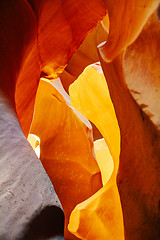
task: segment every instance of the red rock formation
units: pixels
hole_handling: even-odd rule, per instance
[[[109,47],[109,39],[105,45],[100,46],[101,63],[108,85],[112,101],[114,105],[121,134],[121,146],[120,163],[117,180],[122,204],[125,232],[125,238],[129,240],[134,239],[159,239],[159,198],[160,194],[159,189],[159,161],[160,157],[159,153],[160,139],[158,128],[159,123],[157,122],[159,114],[158,107],[153,112],[153,103],[155,103],[152,85],[156,86],[157,92],[159,92],[158,86],[158,82],[155,77],[159,71],[157,67],[159,62],[156,51],[159,37],[159,33],[158,23],[154,15],[149,21],[143,31],[137,40],[127,51],[125,59],[125,66],[123,63],[123,53],[110,63],[106,63],[104,60],[112,59],[131,42],[126,40],[126,44],[122,45],[119,51],[114,46],[114,38],[112,43]],[[143,17],[137,26],[137,30],[132,32],[133,40],[143,25],[145,18],[144,16],[145,12],[140,8],[144,14],[138,16]],[[145,112],[150,116],[146,115],[142,109],[148,100],[149,110]],[[123,31],[121,38],[128,39]],[[128,89],[129,87],[137,102],[133,98]],[[148,8],[148,13],[151,13],[154,9]],[[135,61],[138,61],[138,67],[136,67]],[[152,68],[153,61],[155,61],[155,66]],[[113,47],[113,52],[108,51]],[[135,17],[135,21],[139,21],[139,19]],[[135,97],[136,94],[140,94],[139,97]],[[151,42],[151,48],[150,46],[147,41]],[[154,115],[152,119],[150,112]],[[142,104],[141,107],[136,103]],[[151,98],[147,99],[149,94]],[[157,127],[153,124],[157,123]],[[129,61],[127,66],[127,60]]]
[[[79,1],[69,0],[12,0],[0,2],[0,69],[1,73],[0,88],[0,146],[2,177],[2,195],[1,200],[3,220],[0,238],[17,239],[38,209],[42,210],[49,205],[56,205],[55,194],[47,176],[24,137],[23,132],[27,137],[32,119],[36,92],[38,87],[40,76],[47,75],[48,79],[56,79],[61,73],[61,78],[66,88],[74,81],[87,65],[99,59],[95,46],[104,40],[108,41],[99,46],[99,55],[108,86],[120,129],[121,139],[120,165],[118,169],[118,158],[114,177],[118,170],[117,180],[122,206],[126,240],[159,239],[160,235],[159,227],[160,221],[160,197],[159,162],[160,158],[159,107],[160,88],[159,79],[160,74],[159,69],[160,60],[158,51],[160,39],[160,29],[156,13],[147,21],[149,17],[155,10],[160,2],[159,0],[93,0],[89,1],[83,0]],[[75,117],[58,92],[54,104],[49,106],[52,110],[59,105],[58,111],[63,114],[57,116],[53,127],[50,115],[39,127],[38,120],[35,128],[41,136],[41,158],[49,175],[55,184],[58,194],[62,196],[61,200],[66,214],[66,228],[70,213],[75,205],[93,194],[100,186],[99,176],[94,182],[93,175],[99,171],[90,150],[91,142],[86,134],[87,130],[83,123]],[[69,150],[76,155],[79,163],[84,162],[78,173],[74,172],[77,177],[71,180],[73,189],[68,185],[67,191],[62,183],[58,183],[58,176],[71,178],[72,170],[66,174],[60,164],[59,155],[52,148],[57,149],[57,142],[60,151],[62,147],[68,155]],[[108,12],[109,22],[105,19],[85,40],[79,49],[80,44],[106,13],[106,7]],[[79,191],[71,205],[67,204],[68,190],[73,194],[77,185]],[[70,131],[70,136],[63,142],[69,125],[78,126],[78,139],[75,131]],[[95,195],[82,204],[82,209],[88,206],[92,208],[95,198]],[[56,168],[52,168],[52,162],[46,158],[47,154],[58,159],[56,163]],[[88,225],[81,221],[83,231],[81,237],[85,233],[88,226],[93,226],[91,221]],[[85,161],[85,152],[90,160],[95,163],[89,167]],[[51,143],[51,128],[54,132],[54,147]],[[83,156],[81,160],[77,147],[81,145]],[[89,192],[90,180],[93,180],[94,190]],[[103,238],[107,232],[105,226],[99,236]],[[41,111],[45,116],[49,115],[44,106]],[[101,202],[104,198],[99,198],[99,208],[103,211]],[[106,189],[102,188],[100,192],[105,196]],[[114,190],[110,186],[109,191],[111,197]],[[82,194],[82,186],[85,187],[86,193]],[[23,186],[27,181],[28,185],[24,191]],[[73,145],[70,145],[71,136],[74,140]],[[68,156],[73,160],[75,156],[72,154]],[[55,133],[57,131],[62,134],[58,137]],[[93,230],[89,238],[94,238]],[[75,238],[67,232],[67,237]],[[67,124],[60,127],[59,122]],[[86,182],[80,178],[82,173]],[[54,100],[50,94],[49,101]],[[68,169],[72,169],[73,161]],[[78,48],[78,53],[72,56]],[[89,170],[85,173],[86,165]],[[86,145],[82,144],[84,138]],[[21,205],[22,198],[25,202]],[[117,187],[114,179],[114,187]],[[5,147],[10,145],[9,150]],[[118,210],[120,205],[116,205]]]
[[[137,37],[141,31],[146,22],[148,18],[154,11],[158,6],[159,2],[159,0],[150,0],[152,1],[144,0],[140,0],[142,1],[136,0],[114,0],[116,1],[109,0],[105,0],[109,18],[109,35],[106,44],[102,46],[101,50],[101,54],[106,61],[110,61],[116,57],[121,51],[127,48],[127,46],[131,44]]]
[[[37,29],[35,31],[36,37],[32,51],[28,56],[21,72],[19,76],[16,91],[16,109],[25,135],[27,135],[29,130],[33,114],[35,96],[41,72],[41,71],[50,78],[56,79],[63,70],[74,53],[86,36],[92,30],[105,14],[106,10],[105,5],[103,0],[93,0],[88,3],[84,0],[79,1],[69,0],[65,1],[59,0],[54,1],[46,0],[38,1],[34,0],[33,1],[29,1],[33,9],[37,19],[36,22]],[[23,90],[23,96],[20,94]]]
[[[159,133],[147,115],[145,114],[132,97],[128,90],[123,69],[123,55],[116,57],[116,59],[110,63],[106,63],[101,59],[102,66],[105,74],[114,106],[121,133],[121,147],[120,162],[117,181],[122,204],[123,215],[124,219],[125,235],[125,240],[155,239],[159,239],[160,234],[159,231],[159,199],[160,193],[159,188],[160,184],[159,177],[159,161],[160,157],[159,153],[160,145],[160,138]]]
[[[95,27],[98,21],[105,15],[106,9],[102,0],[97,1],[91,0],[89,4],[84,1],[75,2],[67,1],[34,1],[18,0],[14,1],[0,1],[0,8],[1,17],[0,22],[0,29],[1,33],[0,40],[0,64],[1,78],[0,82],[1,92],[1,121],[0,125],[1,133],[0,141],[1,161],[2,166],[1,169],[5,168],[6,175],[1,181],[6,181],[7,185],[3,184],[2,192],[6,193],[6,191],[11,190],[6,197],[2,194],[1,205],[3,208],[3,216],[5,220],[1,226],[2,227],[1,234],[2,238],[13,239],[17,239],[36,212],[43,209],[50,204],[56,204],[56,200],[54,201],[55,194],[52,187],[40,163],[35,156],[23,135],[22,131],[18,123],[18,119],[14,112],[16,110],[24,132],[26,136],[29,130],[33,114],[34,100],[40,76],[42,69],[46,74],[51,74],[55,73],[55,76],[60,73],[82,41],[91,29]],[[41,175],[42,185],[39,183],[37,190],[38,199],[41,194],[41,190],[47,193],[38,201],[31,197],[35,190],[37,181],[40,182]],[[28,191],[25,195],[21,186],[27,181],[27,176],[23,178],[24,171],[28,172],[28,186],[24,189]],[[14,188],[18,184],[15,178],[10,182],[12,176],[16,177],[15,173],[20,177],[19,190]],[[22,207],[18,204],[21,195],[25,202]],[[12,194],[14,202],[11,206],[8,201]],[[10,150],[3,150],[4,145],[8,145],[10,142]],[[6,229],[7,221],[10,221],[10,229]],[[12,211],[10,207],[15,208],[20,214]],[[7,212],[7,207],[11,213],[6,219]],[[32,179],[31,175],[34,175],[34,171],[38,174]],[[16,222],[15,218],[19,218],[20,222]],[[11,168],[12,163],[14,164],[14,168]],[[25,208],[26,213],[22,213]],[[30,205],[27,208],[26,204]],[[13,234],[12,229],[15,229]]]

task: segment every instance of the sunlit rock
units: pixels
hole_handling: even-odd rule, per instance
[[[136,0],[114,0],[116,1],[110,0],[105,0],[109,18],[109,35],[104,44],[99,47],[101,54],[105,60],[106,61],[111,61],[129,45],[135,40],[141,31],[147,20],[150,15],[155,11],[158,6],[160,2],[159,0],[150,0],[152,1],[144,0],[140,0],[142,1]]]
[[[108,15],[106,15],[103,19],[91,33],[85,38],[83,42],[72,57],[67,65],[65,69],[60,76],[61,80],[66,91],[68,91],[69,86],[74,82],[87,66],[94,63],[99,61],[98,50],[97,52],[97,47],[101,42],[105,41],[108,36],[108,32],[104,29],[103,24],[103,22],[105,22],[107,26],[106,19],[108,19]]]
[[[118,124],[115,113],[114,108],[110,96],[105,78],[99,63],[88,66],[72,85],[71,84],[69,88],[69,92],[71,97],[71,104],[82,114],[93,123],[98,128],[105,140],[108,146],[116,165],[116,169],[118,169],[118,165],[120,150],[120,136]]]
[[[105,138],[97,140],[94,143],[94,149],[96,157],[96,159],[100,168],[101,172],[103,185],[105,185],[107,183],[111,176],[114,169],[114,164],[113,159],[111,155],[107,145],[104,139]]]
[[[70,105],[70,98],[65,92],[61,84],[59,79],[55,80],[52,84],[44,79],[41,79],[36,98],[34,115],[30,133],[37,135],[40,139],[40,159],[54,186],[56,192],[62,204],[65,216],[65,238],[71,239],[75,239],[77,238],[67,231],[67,227],[69,218],[71,212],[77,204],[85,200],[96,192],[102,186],[100,170],[93,154],[93,146],[91,130],[91,126],[87,119],[76,112]]]
[[[159,87],[160,67],[159,52],[160,32],[157,11],[150,17],[158,6],[160,0],[103,0],[80,1],[68,0],[64,1],[60,0],[11,0],[0,2],[0,68],[1,72],[0,89],[0,162],[2,170],[0,174],[1,187],[0,208],[2,215],[0,226],[0,238],[4,240],[50,238],[63,233],[63,224],[64,218],[60,203],[48,178],[39,160],[34,153],[23,134],[27,137],[32,122],[35,99],[40,77],[45,77],[50,81],[55,80],[52,85],[46,82],[40,83],[41,88],[37,94],[40,100],[36,100],[35,113],[31,129],[41,140],[36,140],[29,135],[29,140],[33,148],[40,156],[42,162],[53,183],[64,208],[65,216],[65,239],[95,239],[156,240],[160,238],[159,226],[160,222],[160,182],[159,177],[160,163],[160,138],[159,129],[160,125],[159,104],[160,94]],[[94,143],[95,151],[94,156],[91,124],[70,105],[70,99],[60,84],[59,75],[66,90],[70,87],[72,103],[78,110],[92,122],[96,132],[96,139],[103,136],[105,140],[100,140]],[[84,69],[88,65],[100,60],[106,79],[104,78],[99,62]],[[103,188],[101,182],[100,169],[102,173]],[[68,221],[71,212],[69,227]],[[97,162],[94,157],[96,154]]]
[[[55,80],[64,69],[70,59],[89,32],[96,27],[97,23],[101,20],[106,13],[106,8],[103,0],[91,0],[89,3],[84,0],[79,1],[69,0],[64,1],[60,0],[51,1],[49,0],[42,0],[38,1],[34,0],[30,0],[28,6],[30,3],[30,14],[32,14],[34,18],[33,24],[34,30],[34,45],[25,60],[25,63],[21,71],[17,81],[16,92],[16,109],[24,132],[27,137],[32,119],[33,114],[35,97],[38,86],[40,75],[47,76]],[[28,17],[24,17],[22,22],[20,21],[21,26],[26,30],[22,23]],[[21,38],[20,37],[17,33],[17,38]],[[23,90],[23,95],[21,94]]]
[[[69,91],[71,98],[71,104],[81,113],[96,125],[102,134],[109,148],[110,152],[106,148],[103,142],[96,143],[97,148],[96,153],[97,161],[100,165],[100,168],[102,172],[102,179],[105,186],[90,198],[78,205],[76,207],[73,211],[70,218],[70,222],[68,227],[71,232],[81,239],[85,239],[89,240],[94,239],[124,239],[123,219],[121,205],[118,191],[116,183],[116,177],[119,163],[120,143],[120,138],[119,129],[113,106],[109,93],[106,81],[100,66],[99,64],[94,64],[87,67],[74,83],[70,86]],[[98,154],[98,149],[101,150],[101,154]]]

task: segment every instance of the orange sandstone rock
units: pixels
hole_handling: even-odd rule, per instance
[[[159,91],[159,84],[157,78],[159,71],[159,59],[157,51],[159,39],[159,27],[155,15],[151,17],[138,38],[126,51],[125,64],[123,60],[123,53],[116,58],[111,63],[107,63],[108,60],[112,60],[119,52],[123,52],[127,45],[131,43],[139,33],[144,24],[159,2],[160,1],[148,1],[146,5],[142,8],[143,1],[139,5],[137,0],[137,6],[135,9],[135,16],[139,11],[139,16],[132,18],[131,14],[129,15],[132,20],[128,29],[126,27],[128,23],[124,15],[123,22],[124,31],[121,31],[121,22],[117,21],[117,29],[120,29],[119,35],[115,27],[115,35],[117,38],[117,46],[114,42],[114,33],[112,36],[113,43],[108,39],[107,43],[99,47],[101,62],[115,110],[121,133],[121,150],[117,181],[121,200],[124,220],[125,236],[125,240],[160,239],[159,224],[159,200],[160,193],[159,189],[160,184],[159,177],[159,162],[160,156],[159,152],[160,144],[160,135],[157,128],[159,125],[158,117],[159,115],[158,110],[159,106],[155,104],[155,99],[158,99]],[[111,27],[111,17],[110,20],[110,30],[114,31]],[[110,11],[108,8],[108,13],[110,17]],[[150,7],[145,8],[149,3]],[[153,4],[153,9],[150,4]],[[134,28],[132,27],[137,23]]]
[[[88,119],[98,128],[105,140],[108,146],[115,163],[115,167],[118,171],[118,166],[120,150],[120,136],[118,124],[115,113],[114,108],[110,96],[105,78],[100,65],[94,64],[87,67],[84,71],[70,87],[69,89],[69,93],[71,97],[71,104],[76,109]]]
[[[157,129],[160,129],[160,106],[159,102],[160,98],[160,58],[159,54],[160,32],[160,25],[157,13],[156,11],[149,19],[138,38],[132,45],[127,48],[124,58],[124,64],[125,78],[127,86],[131,94],[136,101],[153,123]]]
[[[76,112],[69,104],[68,96],[64,91],[58,78],[52,84],[41,79],[36,98],[34,116],[30,132],[36,135],[40,138],[40,159],[54,186],[56,192],[62,204],[65,215],[65,238],[72,239],[77,239],[72,234],[67,231],[67,227],[69,218],[71,212],[77,204],[85,200],[96,192],[102,185],[100,171],[92,152],[93,151],[93,147],[91,131],[91,126],[87,120]]]
[[[108,85],[110,93],[114,106],[121,133],[121,146],[120,161],[117,179],[122,206],[125,232],[125,240],[139,240],[144,239],[148,240],[153,239],[159,239],[160,235],[159,228],[159,211],[160,181],[159,176],[160,166],[159,162],[160,156],[159,152],[160,146],[160,135],[150,120],[138,105],[131,95],[126,85],[123,69],[123,56],[119,56],[112,63],[106,63],[102,58],[101,60],[102,66]]]
[[[68,229],[79,238],[88,240],[95,239],[114,239],[112,240],[124,239],[123,219],[120,200],[116,182],[116,177],[119,163],[120,143],[120,138],[119,129],[113,106],[110,97],[105,79],[100,66],[95,64],[92,65],[87,67],[83,73],[78,78],[70,87],[69,90],[71,98],[71,103],[78,111],[86,116],[89,120],[93,122],[103,135],[106,142],[112,155],[112,158],[102,143],[99,146],[102,154],[96,154],[97,160],[100,164],[100,168],[102,172],[102,177],[104,185],[99,191],[90,198],[76,206],[71,215]]]
[[[120,205],[121,205],[119,196],[116,184],[113,183],[113,179],[110,179],[107,184],[91,197],[85,201],[77,205],[75,209],[71,212],[70,221],[68,228],[71,232],[81,239],[85,239],[90,240],[94,239],[101,240],[109,239],[114,240],[124,240],[123,218],[121,209]]]
[[[108,13],[110,25],[109,23],[109,35],[106,43],[100,47],[101,54],[105,60],[106,61],[110,61],[116,57],[121,51],[127,48],[127,46],[131,44],[137,37],[141,31],[146,22],[148,18],[155,10],[160,2],[159,0],[150,0],[152,1],[144,0],[140,0],[142,1],[136,0],[105,0],[106,5]]]
[[[0,1],[0,16],[1,14],[0,23],[0,51],[1,55],[0,60],[0,68],[1,74],[0,87],[2,91],[6,93],[12,102],[13,106],[15,104],[14,99],[14,95],[17,78],[24,63],[27,56],[31,50],[33,46],[36,36],[36,19],[27,1],[15,0],[16,1],[11,0],[10,2],[6,1]]]
[[[114,162],[109,150],[109,149],[104,139],[104,138],[100,139],[99,139],[95,141],[94,142],[94,149],[96,157],[96,159],[100,168],[101,172],[103,185],[105,185],[107,183],[111,176],[114,169]]]
[[[67,65],[65,69],[60,76],[61,80],[66,91],[68,91],[69,85],[74,82],[87,66],[96,62],[99,61],[98,50],[97,52],[97,47],[101,42],[105,41],[108,35],[107,31],[103,28],[103,21],[107,22],[106,21],[107,18],[108,20],[108,15],[106,15],[103,19],[91,33],[85,38],[83,42],[72,57]]]
[[[65,0],[67,1],[57,0],[53,1],[47,0],[35,1],[37,0],[30,0],[30,10],[36,19],[35,23],[37,27],[35,31],[36,37],[34,40],[34,46],[26,59],[25,64],[21,70],[21,73],[18,79],[18,83],[16,89],[16,109],[25,135],[27,136],[30,126],[32,118],[36,91],[41,73],[48,76],[48,78],[56,79],[64,69],[69,60],[72,56],[88,33],[93,29],[106,13],[106,8],[103,0],[91,0],[89,3],[84,0],[79,1]],[[23,90],[23,95],[21,94]]]

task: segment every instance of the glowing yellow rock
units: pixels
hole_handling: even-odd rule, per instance
[[[120,201],[118,191],[116,185],[110,180],[107,184],[91,197],[85,201],[80,204],[78,204],[71,214],[70,218],[70,222],[68,226],[69,231],[70,231],[74,234],[81,239],[92,240],[107,240],[105,239],[114,240],[123,240],[124,236],[123,221],[122,212],[120,208]]]
[[[33,134],[29,134],[27,139],[28,141],[31,145],[37,156],[40,157],[40,138],[37,136]]]
[[[99,139],[94,142],[94,149],[97,161],[101,171],[103,185],[105,185],[108,181],[111,176],[112,173],[114,168],[114,163],[111,155],[107,145],[104,139]]]
[[[81,113],[86,116],[89,120],[93,122],[103,135],[106,142],[113,157],[114,166],[111,157],[103,140],[94,143],[96,156],[102,173],[103,183],[106,185],[85,201],[77,205],[71,214],[68,230],[81,239],[94,240],[124,240],[124,231],[122,211],[119,195],[116,182],[116,177],[119,163],[120,143],[120,137],[119,128],[113,106],[110,97],[106,81],[102,73],[101,68],[98,64],[95,64],[86,68],[76,81],[70,86],[69,90],[71,98],[71,104]]]
[[[35,110],[30,132],[40,138],[40,159],[53,185],[62,205],[65,216],[65,224],[64,237],[67,239],[76,239],[67,229],[70,214],[77,204],[87,199],[102,187],[101,174],[97,163],[92,153],[93,145],[91,133],[92,129],[89,121],[78,113],[76,111],[69,103],[70,99],[64,90],[59,79],[55,80],[51,85],[47,79],[41,79],[37,93],[35,105]]]
[[[87,67],[74,83],[70,85],[69,92],[71,99],[71,105],[76,108],[79,112],[92,122],[99,130],[103,136],[108,146],[112,156],[114,160],[115,168],[118,169],[118,165],[120,149],[120,134],[118,124],[115,113],[114,109],[109,93],[106,81],[101,69],[101,65],[95,64]]]

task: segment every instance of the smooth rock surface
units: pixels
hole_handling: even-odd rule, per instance
[[[0,91],[0,240],[30,239],[40,239],[43,235],[45,240],[45,234],[53,236],[57,233],[57,228],[59,228],[59,233],[63,235],[63,225],[64,218],[61,205],[50,181],[42,165],[24,136],[15,113],[5,95]],[[52,227],[48,233],[45,233],[40,229],[45,227],[49,224],[52,219]],[[36,237],[26,237],[28,236],[32,236],[37,228]],[[57,226],[57,221],[59,222],[59,226]],[[47,210],[49,207],[50,211]]]

